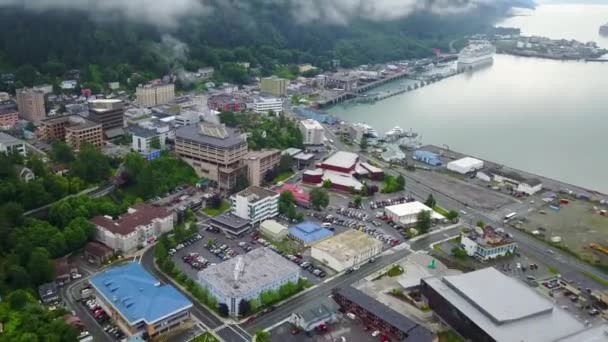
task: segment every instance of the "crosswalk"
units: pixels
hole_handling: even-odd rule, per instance
[[[228,327],[227,324],[222,324],[224,325],[221,325],[212,329],[212,331],[217,333],[219,331],[223,329]]]

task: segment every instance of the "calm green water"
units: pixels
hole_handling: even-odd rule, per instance
[[[351,122],[366,122],[382,133],[397,125],[405,129],[413,128],[423,136],[423,143],[446,144],[452,149],[567,182],[608,193],[608,63],[567,62],[497,55],[492,66],[467,74],[458,75],[424,88],[370,105],[335,106],[329,112]],[[511,18],[500,25],[521,27],[524,33],[598,41],[603,47],[608,47],[608,40],[601,40],[598,34],[599,25],[608,21],[608,6],[563,5],[559,6],[542,6],[530,15]],[[596,20],[597,24],[589,24],[589,20]]]

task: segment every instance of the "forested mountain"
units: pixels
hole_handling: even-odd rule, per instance
[[[512,0],[497,1],[490,5],[480,5],[473,10],[445,15],[422,11],[397,19],[368,18],[356,15],[346,22],[338,23],[321,19],[300,22],[293,10],[293,2],[258,0],[209,0],[208,5],[214,9],[206,15],[195,15],[181,18],[179,24],[168,28],[150,21],[140,22],[118,16],[107,18],[101,12],[59,9],[40,11],[33,11],[15,7],[6,7],[0,9],[0,71],[17,73],[18,85],[44,81],[50,82],[62,76],[70,67],[85,70],[85,80],[99,82],[119,80],[123,82],[135,71],[147,78],[156,77],[170,71],[176,58],[183,58],[183,66],[191,71],[205,64],[219,69],[232,62],[249,62],[261,68],[263,74],[270,74],[276,64],[309,63],[323,67],[333,59],[338,59],[346,66],[429,55],[432,47],[447,48],[450,40],[463,34],[483,30],[498,16],[504,14]],[[89,65],[95,66],[91,72]]]

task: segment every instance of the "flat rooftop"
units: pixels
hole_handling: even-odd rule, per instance
[[[361,251],[371,249],[375,247],[382,248],[382,242],[374,238],[367,234],[357,230],[349,230],[345,232],[334,236],[319,242],[313,245],[314,248],[324,251],[330,254],[339,260],[345,262],[360,254]]]
[[[342,151],[338,151],[322,163],[323,165],[334,166],[342,168],[353,168],[357,162],[359,158],[357,154],[349,152]]]
[[[138,262],[132,262],[124,265],[109,268],[91,278],[90,282],[99,294],[127,321],[132,325],[142,321],[151,324],[192,307],[192,303],[174,287],[166,284],[162,285],[158,280],[151,275]]]
[[[222,293],[227,297],[239,297],[250,293],[283,278],[289,274],[296,273],[299,275],[300,269],[297,265],[291,262],[267,248],[264,247],[255,249],[239,257],[233,258],[208,268],[198,273],[199,279],[203,279],[210,284],[218,291]],[[235,268],[239,259],[242,261],[242,271],[235,282]]]
[[[279,195],[275,192],[258,186],[251,186],[246,189],[236,194],[235,196],[247,197],[250,203],[255,203],[269,197],[274,197]]]
[[[417,201],[412,202],[404,203],[386,207],[385,210],[389,211],[398,216],[416,215],[423,210],[431,212],[431,217],[434,219],[445,219],[442,215],[434,211],[434,210],[422,203]]]
[[[438,293],[454,307],[483,330],[496,341],[521,341],[524,336],[526,342],[539,342],[554,341],[582,330],[585,326],[571,315],[520,281],[505,275],[492,267],[460,275],[441,277],[424,278],[424,282]]]
[[[238,230],[243,228],[249,225],[249,221],[241,218],[229,212],[218,215],[212,218],[211,221],[218,223],[224,226],[228,227],[233,230]]]

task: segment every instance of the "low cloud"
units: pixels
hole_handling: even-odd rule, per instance
[[[199,0],[83,0],[0,0],[0,9],[8,7],[22,8],[29,11],[43,13],[53,10],[78,11],[87,12],[93,18],[102,20],[116,18],[114,17],[122,18],[132,21],[150,24],[161,27],[173,28],[178,26],[181,19],[187,16],[202,15],[210,13],[210,8],[206,6]]]

